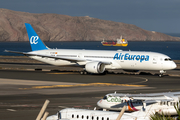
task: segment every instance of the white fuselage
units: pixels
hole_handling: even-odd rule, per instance
[[[59,57],[63,57],[71,59],[79,59],[79,61],[75,62],[64,60],[57,59],[53,58],[44,57],[36,56],[30,56],[31,58],[50,64],[57,66],[68,65],[85,65],[89,62],[95,62],[93,61],[102,62],[111,62],[111,64],[107,65],[105,65],[105,69],[115,69],[134,70],[168,70],[176,68],[176,64],[172,61],[171,61],[169,57],[163,54],[154,52],[149,52],[129,51],[115,51],[95,50],[90,50],[62,49],[49,49],[47,50],[43,50],[28,52],[31,53],[54,56]]]
[[[127,96],[124,94],[122,97],[122,93],[119,97],[118,94],[108,94],[102,99],[97,102],[97,105],[102,108],[104,109],[113,110],[121,110],[125,104],[127,106],[126,111],[132,111],[130,112],[136,111],[140,111],[143,107],[145,111],[147,108],[149,111],[156,112],[160,114],[172,115],[176,115],[177,113],[174,107],[174,105],[175,105],[179,104],[180,96],[180,92],[175,92],[171,93],[163,93],[145,94],[127,94]],[[146,100],[149,101],[151,101],[145,104],[142,102]]]
[[[57,115],[53,115],[46,118],[48,119],[45,120],[58,120],[59,117],[59,120],[116,120],[119,114],[119,112],[115,112],[103,111],[95,110],[79,109],[69,108],[65,108],[67,109],[64,109],[58,112]],[[122,120],[132,120],[136,119],[141,120],[149,120],[149,114],[148,114],[145,112],[139,111],[134,114],[130,113],[124,113],[121,119]]]

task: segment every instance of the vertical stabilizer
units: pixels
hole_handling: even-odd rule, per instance
[[[31,47],[32,51],[43,50],[47,49],[49,48],[45,45],[37,34],[29,23],[25,23],[26,29],[28,34],[29,40]]]

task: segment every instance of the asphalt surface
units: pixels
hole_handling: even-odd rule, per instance
[[[180,91],[180,76],[165,76],[161,78],[154,74],[155,75],[148,74],[144,75],[124,74],[117,74],[95,75],[90,74],[88,75],[81,75],[77,72],[67,71],[38,71],[16,70],[6,70],[2,69],[0,72],[0,120],[13,120],[11,119],[20,120],[32,120],[36,118],[43,104],[46,99],[51,100],[46,111],[48,111],[50,115],[56,114],[57,111],[67,107],[83,108],[88,109],[94,109],[95,106],[99,109],[96,104],[98,100],[102,98],[105,94],[114,92],[115,91],[118,93],[150,93],[159,92]]]

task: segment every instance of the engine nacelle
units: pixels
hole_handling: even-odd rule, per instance
[[[86,71],[90,73],[103,73],[105,70],[105,64],[104,64],[100,62],[90,62],[86,64],[85,67]]]

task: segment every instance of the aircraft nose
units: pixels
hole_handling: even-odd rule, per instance
[[[173,62],[171,66],[172,68],[173,69],[174,69],[178,66]]]
[[[97,103],[98,106],[101,107],[101,104],[102,100],[99,100]]]
[[[57,120],[58,118],[58,116],[57,115],[53,115],[48,117],[47,116],[46,120]]]

